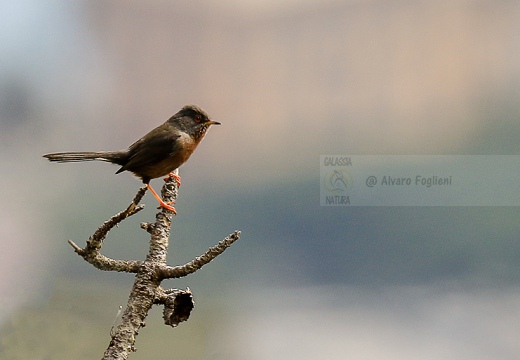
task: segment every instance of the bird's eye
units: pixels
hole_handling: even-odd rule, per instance
[[[200,123],[202,120],[202,116],[200,114],[196,114],[194,117],[194,121],[198,123]]]

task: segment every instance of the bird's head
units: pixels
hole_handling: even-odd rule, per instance
[[[198,106],[194,105],[187,105],[169,119],[169,121],[180,129],[180,130],[185,132],[197,140],[201,139],[211,125],[220,125],[220,122],[211,120],[208,114]]]

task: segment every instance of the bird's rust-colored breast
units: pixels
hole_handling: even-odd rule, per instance
[[[177,148],[181,150],[176,151],[175,162],[181,163],[177,167],[186,162],[191,155],[194,151],[200,142],[201,138],[199,139],[195,139],[187,133],[181,133],[181,136],[177,140]]]

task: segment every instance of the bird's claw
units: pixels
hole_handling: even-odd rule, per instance
[[[159,203],[160,207],[159,205],[158,209],[163,208],[168,210],[174,213],[174,214],[178,214],[177,213],[174,207],[169,204],[174,204],[174,201],[172,201],[164,202],[161,198],[153,189],[148,183],[147,185],[147,187]]]
[[[176,215],[177,213],[175,208],[167,203],[164,202],[160,204],[161,205],[156,208],[160,209],[163,208],[168,210],[172,212]]]
[[[170,172],[167,177],[164,178],[164,181],[169,181],[170,179],[174,179],[176,181],[177,185],[177,187],[180,187],[181,183],[181,177],[179,175],[175,174],[172,172]]]
[[[175,204],[175,201],[170,201],[164,202],[163,200],[157,208],[158,209],[164,208],[171,211],[175,214],[176,214],[176,209],[172,206],[170,206]]]

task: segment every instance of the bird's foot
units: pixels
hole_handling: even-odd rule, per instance
[[[170,179],[174,179],[176,181],[177,185],[177,187],[180,187],[181,183],[181,177],[179,175],[175,174],[172,172],[170,172],[167,177],[164,178],[164,181],[169,181]]]
[[[170,210],[170,208],[173,209],[175,208],[171,205],[174,205],[175,203],[175,201],[162,201],[162,204],[160,201],[160,205],[156,208],[158,209],[165,208]]]
[[[176,210],[172,205],[171,207],[170,202],[165,202],[161,201],[159,206],[156,208],[160,209],[163,208],[168,210],[172,212],[176,215],[177,214]]]
[[[159,207],[157,208],[163,208],[168,210],[174,213],[175,214],[177,214],[176,209],[170,205],[175,203],[173,201],[169,202],[164,202],[161,198],[153,189],[148,183],[147,185],[147,187],[155,198],[156,198],[159,203]]]

